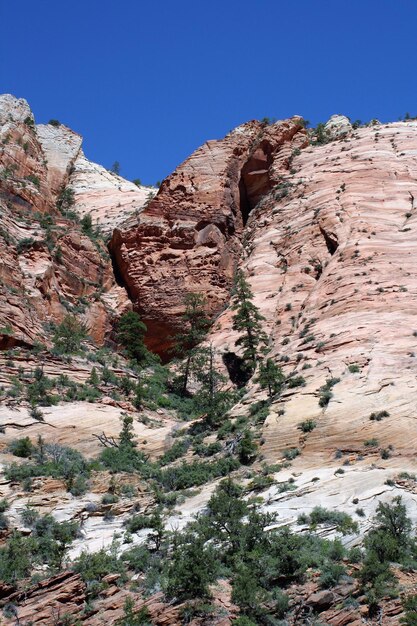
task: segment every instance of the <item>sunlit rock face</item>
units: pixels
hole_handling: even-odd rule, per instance
[[[82,138],[76,133],[60,123],[37,125],[27,101],[3,94],[0,98],[0,249],[2,261],[0,268],[0,347],[7,348],[16,345],[32,345],[36,341],[48,342],[48,323],[61,321],[64,315],[75,309],[87,324],[92,338],[100,343],[111,333],[112,320],[130,306],[125,290],[116,284],[110,259],[104,243],[97,244],[84,234],[76,223],[61,215],[57,207],[63,189],[71,190],[74,200],[71,210],[79,219],[89,212],[94,226],[99,225],[106,235],[111,232],[114,225],[139,212],[153,190],[137,186],[88,161],[81,150]]]
[[[233,275],[242,250],[242,234],[254,207],[281,179],[282,175],[288,171],[293,151],[306,144],[306,133],[301,123],[301,118],[297,118],[269,125],[253,121],[237,128],[222,140],[206,142],[164,181],[157,195],[141,213],[138,224],[127,223],[114,231],[110,247],[121,283],[125,285],[135,308],[139,311],[148,327],[148,342],[150,347],[161,354],[167,353],[174,333],[179,329],[181,313],[184,309],[184,295],[188,292],[202,292],[207,300],[207,312],[212,315],[218,314],[228,302]]]

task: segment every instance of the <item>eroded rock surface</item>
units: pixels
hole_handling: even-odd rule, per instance
[[[137,225],[128,224],[115,230],[110,246],[120,278],[127,289],[130,297],[148,327],[148,344],[156,352],[165,353],[170,344],[170,338],[179,328],[179,318],[184,309],[184,295],[188,292],[202,292],[206,298],[208,313],[216,314],[227,304],[234,272],[241,253],[241,242],[243,231],[252,210],[263,196],[279,182],[288,169],[294,150],[306,144],[306,134],[299,117],[269,125],[250,122],[234,130],[222,140],[206,142],[171,175],[163,183],[157,195],[142,212]]]
[[[86,159],[81,150],[82,138],[76,133],[59,123],[36,126],[32,113],[26,101],[9,95],[0,96],[0,206],[1,210],[0,251],[2,261],[0,269],[0,347],[5,348],[17,345],[33,345],[34,341],[49,342],[48,323],[61,321],[65,314],[74,311],[83,315],[93,339],[101,343],[110,335],[112,320],[130,306],[125,292],[115,281],[111,261],[103,241],[84,234],[76,222],[67,215],[69,208],[75,217],[90,213],[94,225],[105,224],[104,231],[111,229],[113,224],[140,210],[150,191],[125,181]],[[58,208],[63,189],[73,196],[73,202],[62,216]]]

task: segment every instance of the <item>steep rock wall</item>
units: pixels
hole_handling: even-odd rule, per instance
[[[188,292],[202,292],[206,298],[208,314],[217,314],[228,302],[233,275],[241,252],[241,240],[244,227],[261,197],[277,184],[288,169],[293,150],[306,144],[306,133],[299,117],[269,125],[253,121],[237,128],[221,140],[207,142],[182,164],[163,183],[157,195],[140,214],[137,224],[128,223],[114,231],[110,246],[120,282],[125,285],[132,301],[148,327],[148,342],[150,349],[163,354],[169,349],[172,335],[178,330],[184,306],[184,295]]]

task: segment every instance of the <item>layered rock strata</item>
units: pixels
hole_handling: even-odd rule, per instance
[[[122,226],[115,229],[110,245],[120,282],[125,286],[134,305],[148,327],[148,343],[151,349],[163,354],[167,352],[172,336],[179,329],[181,315],[184,310],[184,295],[188,292],[202,292],[207,300],[207,312],[212,315],[218,314],[228,303],[233,276],[242,250],[241,242],[245,226],[253,209],[274,186],[279,185],[283,175],[288,172],[293,153],[308,142],[301,118],[297,118],[269,125],[254,121],[237,128],[221,140],[207,142],[182,164],[163,183],[157,195],[141,213],[138,224]]]

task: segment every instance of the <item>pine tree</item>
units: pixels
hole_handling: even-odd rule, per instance
[[[285,378],[281,368],[277,365],[274,362],[270,357],[268,359],[260,364],[259,373],[257,381],[260,385],[262,389],[268,388],[269,397],[271,397],[280,391],[284,382]]]
[[[119,437],[119,448],[134,448],[136,445],[134,438],[133,421],[133,417],[123,412],[121,419],[122,419],[122,426]]]
[[[261,322],[265,319],[261,314],[258,308],[252,301],[253,295],[249,285],[244,276],[242,270],[237,270],[234,291],[234,301],[231,308],[235,313],[233,320],[233,329],[242,333],[235,343],[243,349],[243,358],[248,369],[253,372],[255,370],[260,351],[262,346],[266,346],[267,338],[265,333],[263,332]]]
[[[93,386],[98,386],[100,381],[95,365],[94,367],[93,365],[88,382]]]
[[[117,339],[124,347],[129,358],[140,364],[144,364],[149,360],[151,356],[144,343],[144,338],[147,331],[147,327],[141,320],[139,315],[133,311],[129,311],[120,317],[117,327]]]
[[[244,431],[242,438],[239,443],[237,449],[240,461],[244,464],[250,464],[255,458],[257,453],[258,447],[253,438],[252,432],[248,429]]]
[[[117,175],[120,175],[120,163],[117,161],[115,161],[110,169],[111,172]]]
[[[206,302],[204,296],[198,293],[188,293],[185,297],[184,301],[185,305],[185,311],[182,318],[185,328],[183,332],[176,335],[175,340],[175,346],[174,350],[179,357],[184,359],[180,381],[180,392],[182,396],[186,395],[189,378],[192,372],[193,361],[197,358],[198,354],[196,347],[203,339],[206,333],[210,323],[205,313],[205,306]]]
[[[215,368],[215,360],[216,352],[212,344],[207,347],[201,348],[199,353],[194,359],[194,368],[197,381],[202,385],[195,397],[196,404],[206,412],[206,422],[210,427],[214,427],[218,426],[234,401],[234,394],[229,390],[224,389],[226,378]]]
[[[137,385],[136,383],[135,389],[135,393],[133,401],[133,405],[139,410],[142,409],[143,405],[144,397],[144,388],[142,379],[140,375],[139,374]]]
[[[81,343],[87,336],[87,329],[86,325],[79,321],[74,315],[68,314],[64,318],[60,325],[56,329],[53,337],[54,347],[56,351],[60,353],[71,354],[76,352],[81,348]]]

